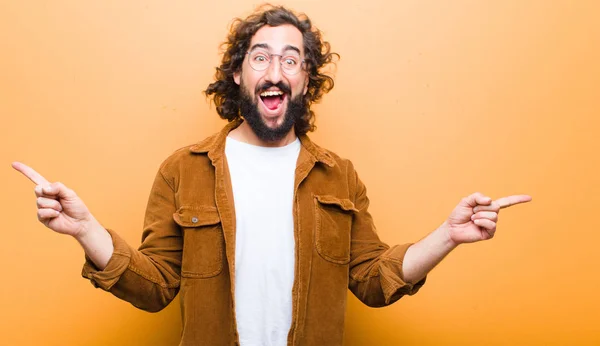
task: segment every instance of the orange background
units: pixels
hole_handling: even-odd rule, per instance
[[[600,3],[593,0],[430,1],[338,0],[334,1],[296,0],[285,4],[309,15],[342,57],[337,66],[335,88],[317,107],[318,131],[311,136],[316,142],[352,160],[368,187],[381,238],[391,244],[417,240],[442,223],[461,197],[478,190],[495,197],[516,193],[530,193],[535,201],[502,212],[495,240],[460,247],[432,272],[420,293],[383,309],[368,309],[350,295],[347,316],[346,345],[600,345],[599,205],[600,55]],[[211,81],[220,56],[218,48],[233,17],[247,15],[258,3],[251,1],[28,1],[0,1],[0,80],[2,215],[2,268],[0,333],[3,345],[170,345],[178,343],[180,323],[178,301],[158,314],[145,313],[93,287],[79,275],[84,255],[74,240],[49,231],[36,221],[33,185],[9,167],[15,159],[29,164],[51,180],[60,180],[76,191],[102,223],[115,229],[130,243],[138,246],[147,196],[157,167],[171,152],[219,130],[223,123],[201,93]]]

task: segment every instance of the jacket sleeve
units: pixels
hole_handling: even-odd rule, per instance
[[[176,208],[174,189],[159,170],[155,180],[150,195],[146,211],[141,246],[137,250],[131,247],[112,230],[108,230],[113,240],[114,252],[104,270],[99,270],[87,256],[82,272],[83,277],[89,279],[94,286],[110,292],[119,298],[129,302],[140,309],[155,312],[165,308],[179,291],[182,248],[182,235],[179,226],[174,222],[173,218]]]
[[[402,265],[405,253],[411,244],[396,245],[391,247],[379,240],[371,214],[368,212],[369,200],[366,194],[366,189],[350,163],[348,171],[350,191],[354,191],[354,203],[357,210],[352,221],[350,272],[349,288],[357,298],[367,305],[373,307],[380,307],[392,304],[406,294],[411,295],[415,294],[425,282],[425,278],[413,285],[403,280]]]

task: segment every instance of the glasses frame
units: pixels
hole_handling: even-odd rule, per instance
[[[248,60],[250,67],[254,70],[258,72],[266,71],[271,65],[274,56],[278,56],[279,58],[279,63],[281,67],[281,70],[284,74],[292,76],[293,75],[297,75],[300,71],[304,69],[306,63],[306,59],[302,59],[300,62],[300,67],[297,72],[293,73],[291,73],[283,67],[283,60],[282,60],[285,55],[280,54],[276,54],[266,53],[269,57],[269,64],[263,69],[256,69],[252,64],[250,60],[250,53],[254,52],[252,50],[246,52],[246,55],[248,55]]]

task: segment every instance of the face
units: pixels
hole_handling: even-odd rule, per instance
[[[294,74],[290,73],[281,64],[289,66],[295,63],[301,64],[304,54],[303,40],[301,32],[292,25],[282,25],[277,27],[265,26],[258,30],[251,40],[249,51],[245,58],[240,71],[234,74],[234,81],[240,86],[241,94],[241,111],[243,116],[260,139],[271,141],[282,138],[289,133],[293,127],[296,118],[303,115],[305,111],[302,100],[307,91],[308,85],[308,75],[304,68]],[[263,71],[255,68],[261,64],[266,67]],[[271,60],[270,64],[264,65],[265,58]]]

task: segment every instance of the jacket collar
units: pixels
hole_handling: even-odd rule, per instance
[[[215,162],[221,159],[224,154],[225,144],[226,138],[230,131],[238,127],[244,120],[238,118],[238,119],[230,122],[218,133],[209,137],[198,143],[190,147],[190,151],[196,154],[207,153],[211,161]],[[321,162],[331,167],[335,166],[335,161],[331,154],[327,151],[313,143],[306,134],[299,136],[299,139],[303,149],[305,149],[316,161]]]

